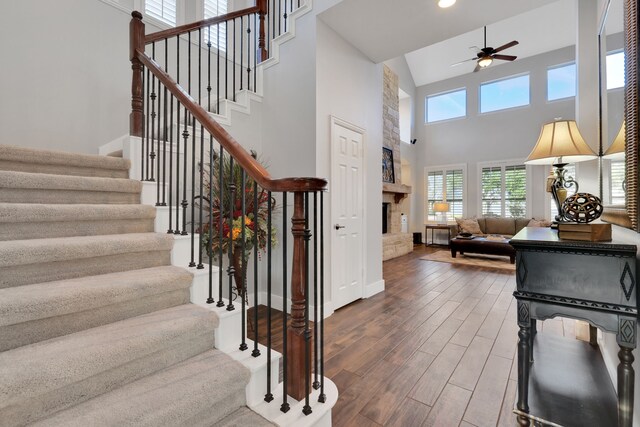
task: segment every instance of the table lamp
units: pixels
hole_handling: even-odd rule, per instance
[[[443,222],[438,224],[439,225],[447,225],[447,212],[448,212],[450,208],[450,204],[447,202],[435,202],[433,206],[434,213],[435,212],[441,213],[441,218]]]
[[[625,160],[625,148],[626,144],[625,141],[626,129],[625,122],[624,120],[617,135],[612,143],[603,155],[603,159],[616,160]],[[626,194],[626,178],[622,184],[622,189]]]
[[[556,222],[566,221],[562,205],[567,195],[567,189],[575,186],[575,192],[578,192],[578,184],[572,176],[566,176],[566,164],[595,159],[599,156],[589,147],[581,135],[574,120],[557,120],[550,123],[544,124],[537,142],[532,151],[524,163],[536,165],[552,164],[555,168],[553,181],[551,187],[552,196],[557,208]]]
[[[603,158],[613,160],[620,160],[624,159],[625,155],[625,123],[624,120],[617,135],[611,145],[606,151],[603,156]]]

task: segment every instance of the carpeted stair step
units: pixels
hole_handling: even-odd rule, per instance
[[[0,241],[9,240],[21,240],[41,238],[136,233],[153,232],[156,209],[151,206],[137,204],[129,205],[75,205],[53,204],[11,203],[0,203]]]
[[[87,426],[98,427],[127,426],[147,427],[176,426],[202,427],[215,425],[253,427],[272,425],[260,417],[251,417],[243,412],[238,414],[238,409],[245,405],[245,388],[250,375],[247,369],[219,350],[210,350],[177,365],[168,368],[61,412],[34,424],[39,427],[83,427]],[[240,415],[239,420],[249,424],[224,424],[226,419],[235,414]],[[253,420],[259,420],[259,424],[252,424]]]
[[[219,422],[215,423],[212,427],[245,427],[249,426],[254,427],[265,427],[274,426],[276,425],[268,421],[261,416],[246,407],[242,407]]]
[[[89,177],[57,175],[52,174],[4,171],[0,171],[0,202],[13,203],[40,203],[63,204],[140,204],[140,194],[142,187],[141,181],[119,178]]]
[[[23,426],[52,414],[111,391],[212,349],[214,345],[213,330],[217,325],[216,315],[210,311],[191,304],[187,304],[155,312],[0,353],[0,425]],[[169,387],[168,400],[180,398],[174,387]],[[215,374],[219,376],[225,376],[225,369],[217,368]],[[119,412],[115,407],[105,407],[109,412]],[[126,395],[124,399],[128,401],[134,397]],[[192,380],[198,379],[194,372]]]
[[[130,161],[125,159],[113,157],[89,155],[37,149],[6,145],[0,145],[0,170],[65,175],[120,178],[129,178]]]
[[[171,251],[174,240],[173,236],[161,233],[133,233],[118,235],[70,237],[43,239],[0,241],[0,289],[9,287],[111,273],[153,267],[170,264]]]
[[[193,275],[183,268],[171,266],[164,266],[123,272],[0,289],[0,351],[6,350],[34,343],[167,308],[188,303]]]

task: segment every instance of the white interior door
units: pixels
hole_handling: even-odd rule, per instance
[[[363,297],[364,276],[363,267],[363,214],[364,210],[363,183],[364,130],[332,117],[331,124],[332,164],[331,183],[331,227],[332,297],[334,309],[338,308]]]

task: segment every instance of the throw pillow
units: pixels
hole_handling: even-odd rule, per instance
[[[529,227],[549,227],[551,226],[551,222],[547,220],[541,219],[543,220],[538,220],[534,218],[535,219],[531,219],[527,225]]]
[[[466,232],[474,234],[482,234],[480,227],[476,218],[463,218],[461,219],[456,219],[458,226],[460,232]]]

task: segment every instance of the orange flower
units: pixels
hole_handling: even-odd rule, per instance
[[[241,233],[241,229],[239,228],[233,228],[232,231],[232,240],[236,240],[240,234]]]
[[[252,225],[253,223],[253,221],[247,216],[245,216],[245,225],[248,226]]]

